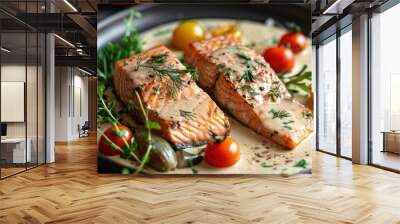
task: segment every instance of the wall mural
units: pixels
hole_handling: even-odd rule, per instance
[[[124,9],[99,6],[98,43],[98,155],[98,169],[99,173],[148,174],[266,174],[291,175],[299,173],[311,173],[311,141],[313,130],[313,93],[311,89],[311,42],[309,35],[312,15],[308,6],[254,4],[226,5],[187,4],[161,5],[141,5]]]

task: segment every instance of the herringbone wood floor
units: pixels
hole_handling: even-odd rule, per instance
[[[320,153],[315,153],[313,175],[301,175],[287,178],[266,176],[238,177],[138,177],[115,175],[97,175],[96,170],[96,144],[94,138],[87,138],[81,141],[57,145],[57,163],[40,167],[10,178],[0,181],[0,223],[153,223],[304,223],[400,223],[400,175],[366,166],[353,165],[348,161]]]

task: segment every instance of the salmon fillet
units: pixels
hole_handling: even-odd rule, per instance
[[[226,135],[229,131],[230,127],[229,121],[222,111],[216,104],[192,79],[186,68],[175,56],[169,49],[164,46],[158,46],[144,52],[126,59],[118,61],[115,65],[115,69],[114,84],[117,94],[126,105],[131,106],[137,111],[139,110],[137,99],[133,90],[138,90],[141,99],[144,105],[148,110],[150,119],[156,121],[160,124],[162,136],[171,143],[177,149],[206,144],[214,142],[215,135],[222,136]]]
[[[201,85],[212,94],[217,102],[237,119],[253,130],[279,144],[289,149],[293,149],[303,140],[313,132],[313,121],[311,111],[301,104],[293,100],[286,87],[276,75],[264,58],[249,48],[233,44],[230,38],[219,37],[191,44],[188,52],[191,51],[185,59],[188,64],[199,69],[200,73],[200,80],[206,80]]]
[[[227,36],[222,36],[213,38],[206,41],[197,42],[193,43],[185,53],[185,62],[191,65],[196,65],[196,68],[199,70],[200,74],[208,74],[206,75],[201,75],[199,78],[199,86],[209,93],[213,88],[216,80],[217,74],[217,65],[208,57],[210,53],[220,48],[227,46],[236,45],[240,44],[240,40],[232,35]]]

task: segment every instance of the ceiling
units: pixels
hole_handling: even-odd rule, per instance
[[[95,74],[96,72],[96,60],[97,6],[98,1],[94,0],[0,0],[0,23],[2,34],[2,45],[12,51],[6,54],[11,61],[25,61],[25,55],[29,59],[36,56],[36,51],[38,51],[36,38],[32,40],[38,33],[51,32],[56,34],[55,43],[56,65],[63,64],[71,65],[85,68]],[[2,55],[6,53],[3,50]],[[35,34],[28,34],[32,32]],[[27,47],[25,52],[25,45]]]

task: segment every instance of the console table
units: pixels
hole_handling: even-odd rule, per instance
[[[390,152],[398,154],[400,154],[400,131],[384,131],[380,133],[384,134],[383,135],[383,148],[382,152]]]
[[[1,139],[1,159],[5,160],[6,163],[19,164],[29,162],[31,162],[31,148],[32,142],[30,138],[24,139],[26,138],[4,138],[6,139]],[[27,142],[26,152],[25,150],[25,146]]]

